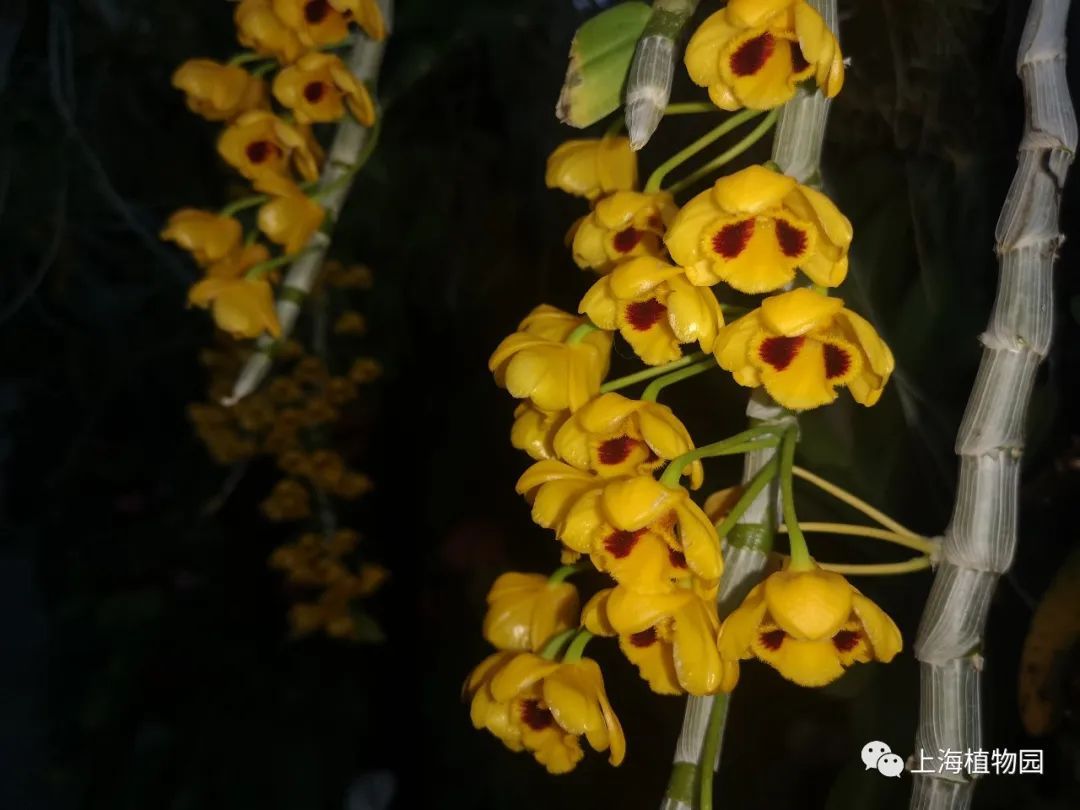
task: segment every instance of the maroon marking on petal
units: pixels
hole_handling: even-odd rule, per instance
[[[772,54],[775,48],[775,41],[772,35],[768,33],[764,33],[744,43],[731,55],[729,63],[731,71],[735,76],[740,77],[753,75],[761,69]]]
[[[553,717],[550,711],[540,706],[538,700],[528,700],[523,702],[520,713],[522,721],[531,728],[538,731],[542,730],[552,725],[554,721]]]
[[[667,312],[667,306],[655,299],[649,299],[641,302],[634,302],[627,305],[625,314],[630,326],[637,331],[646,331],[656,324]]]
[[[833,379],[841,377],[847,373],[851,366],[851,358],[848,352],[841,348],[830,344],[824,344],[824,357],[825,371],[827,379]]]
[[[860,638],[860,634],[858,631],[840,630],[831,638],[836,649],[841,652],[847,652],[855,648]]]
[[[316,24],[322,22],[328,14],[330,10],[328,0],[311,0],[304,5],[304,14],[306,21],[310,24]]]
[[[661,232],[664,230],[664,223],[662,218],[659,214],[653,213],[648,219],[648,225],[656,231]]]
[[[676,568],[685,569],[687,568],[687,563],[685,555],[681,552],[674,549],[669,549],[669,559],[672,566]]]
[[[644,528],[633,532],[627,531],[616,531],[603,540],[604,547],[611,555],[617,559],[623,559],[629,555],[637,544],[644,533]]]
[[[799,45],[798,44],[794,44],[791,49],[793,66],[794,72],[798,73],[804,71],[810,64],[804,56]]]
[[[779,246],[784,255],[793,258],[801,256],[806,250],[808,238],[806,233],[783,220],[777,219],[776,224],[776,233]]]
[[[598,454],[600,463],[610,465],[620,464],[626,460],[634,448],[638,445],[638,441],[628,436],[621,436],[603,442],[599,447]]]
[[[278,155],[280,150],[278,149],[277,145],[272,142],[264,140],[260,140],[249,143],[246,147],[245,152],[247,157],[253,163],[262,163],[269,159]]]
[[[657,635],[655,627],[651,627],[643,631],[630,635],[630,642],[633,646],[641,648],[649,647],[657,641]]]
[[[803,336],[796,337],[772,337],[764,340],[759,349],[759,355],[760,359],[778,371],[782,371],[788,367],[805,341]]]
[[[613,239],[614,248],[621,253],[627,253],[634,249],[639,243],[643,237],[643,233],[632,227],[630,227],[616,233]]]
[[[775,629],[773,630],[764,632],[760,634],[759,639],[762,646],[771,651],[779,649],[787,634],[781,629]]]
[[[753,219],[743,221],[726,225],[712,237],[712,248],[714,252],[727,259],[734,259],[745,249],[754,231],[755,223]]]
[[[323,98],[326,90],[325,84],[320,81],[315,81],[307,84],[303,89],[304,98],[310,103],[316,103]]]

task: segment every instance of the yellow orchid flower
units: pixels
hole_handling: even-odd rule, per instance
[[[721,659],[715,642],[720,626],[714,599],[688,588],[665,594],[641,594],[619,586],[596,593],[582,611],[582,624],[596,635],[618,636],[620,648],[629,660],[637,666],[641,675],[656,693],[706,695],[732,691],[737,683],[739,670],[737,662]]]
[[[172,77],[172,85],[185,93],[187,106],[193,112],[210,121],[223,121],[231,119],[246,111],[267,107],[267,95],[265,82],[260,78],[253,76],[241,67],[223,64],[207,59],[190,59],[177,68]]]
[[[257,218],[258,227],[271,241],[282,246],[286,255],[295,254],[304,249],[323,223],[326,213],[322,206],[294,186],[289,188],[287,194],[275,197],[260,207]]]
[[[568,522],[571,511],[584,495],[603,486],[605,481],[591,472],[578,469],[556,459],[545,459],[532,464],[518,479],[515,488],[532,506],[532,519],[539,525],[553,530],[560,541],[576,554],[589,553],[592,549],[591,527]]]
[[[268,258],[269,254],[264,246],[256,244],[241,248],[210,267],[206,277],[192,286],[188,293],[189,303],[202,308],[209,308],[218,327],[238,338],[255,338],[265,331],[276,337],[282,333],[275,309],[272,286],[265,278],[251,279],[244,277],[244,271]]]
[[[846,386],[856,401],[869,407],[877,402],[894,368],[893,354],[868,321],[843,306],[843,300],[826,296],[806,288],[799,288],[764,300],[759,308],[720,330],[713,350],[719,365],[732,373],[737,383],[749,387],[762,386],[780,404],[793,410],[811,409],[835,401],[837,386]]]
[[[172,214],[161,233],[161,238],[172,241],[192,254],[196,262],[201,266],[207,266],[224,258],[235,251],[240,245],[243,234],[240,222],[234,218],[219,216],[210,212],[189,208],[177,210]]]
[[[328,0],[329,4],[335,9],[357,23],[371,39],[378,41],[384,39],[387,33],[385,21],[381,10],[376,0]]]
[[[553,448],[556,456],[580,470],[589,470],[605,478],[649,474],[667,462],[693,449],[694,444],[686,428],[669,407],[658,403],[631,399],[614,392],[602,394],[574,413],[559,429],[554,437]],[[701,461],[695,461],[683,472],[691,477],[691,488],[696,489],[704,479]]]
[[[529,400],[519,404],[514,412],[514,420],[511,431],[511,445],[517,449],[522,450],[535,460],[555,458],[553,443],[555,434],[569,416],[569,410],[548,411],[538,408]]]
[[[731,661],[755,657],[771,666],[787,679],[804,686],[823,686],[835,680],[853,663],[875,661],[889,662],[902,648],[902,636],[893,621],[873,602],[864,596],[840,575],[814,567],[809,570],[785,570],[774,573],[750,591],[743,603],[724,620],[718,638],[718,650],[724,658]]]
[[[707,87],[711,100],[725,111],[745,108],[765,110],[780,106],[793,98],[800,82],[813,79],[826,97],[832,98],[840,91],[844,80],[844,64],[838,41],[817,11],[803,0],[729,0],[726,7],[707,18],[688,41],[684,62],[692,80],[700,86]]]
[[[271,56],[283,63],[291,63],[305,51],[295,30],[291,28],[275,13],[270,0],[242,0],[234,13],[234,20],[237,30],[237,37],[240,44],[260,54]]]
[[[546,575],[509,572],[498,577],[487,595],[488,610],[483,621],[483,637],[497,649],[533,651],[539,652],[552,636],[577,625],[580,598],[574,585],[565,581],[551,582]]]
[[[777,172],[755,165],[717,180],[713,187],[692,198],[677,214],[664,240],[675,262],[683,267],[692,284],[706,286],[722,281],[740,291],[753,294],[776,290],[791,282],[798,267],[816,284],[832,288],[842,283],[848,271],[848,250],[852,237],[852,225],[825,195]]]
[[[638,179],[637,157],[627,137],[608,136],[600,139],[580,139],[567,141],[557,147],[547,160],[545,183],[548,188],[557,188],[569,194],[592,200],[615,191],[631,190],[637,187]]]
[[[365,335],[367,332],[367,321],[361,313],[351,310],[342,313],[335,322],[333,328],[334,333],[337,334],[356,337]]]
[[[710,351],[718,328],[724,325],[722,310],[711,289],[690,284],[682,269],[652,256],[641,256],[621,263],[595,283],[580,301],[579,310],[602,329],[619,331],[643,362],[650,365],[659,365],[679,359],[682,355],[681,344],[697,342],[703,351]]]
[[[497,704],[509,704],[509,722],[520,728],[520,744],[552,773],[563,773],[573,769],[582,754],[578,739],[583,735],[595,751],[609,751],[609,763],[619,766],[625,757],[626,744],[622,727],[608,700],[599,666],[591,659],[558,662],[547,660],[531,653],[524,652],[514,655],[495,668],[486,684],[490,700]]]
[[[289,168],[294,167],[305,180],[317,179],[319,159],[309,134],[266,111],[252,111],[239,116],[220,136],[217,147],[222,158],[244,176],[253,181],[262,191],[283,195],[291,182]]]
[[[333,8],[327,0],[271,0],[274,14],[287,26],[295,32],[301,44],[308,48],[318,48],[339,43],[348,36],[348,23],[344,15]]]
[[[572,505],[566,517],[563,541],[569,545],[588,545],[594,565],[630,590],[642,593],[668,592],[697,578],[707,588],[718,582],[723,570],[723,563],[713,523],[690,498],[687,490],[680,486],[668,487],[648,475],[639,476],[611,480],[597,493],[586,493]]]
[[[610,333],[594,330],[575,343],[567,343],[567,339],[585,320],[547,305],[541,305],[534,309],[520,324],[517,331],[502,341],[489,359],[489,368],[495,376],[496,384],[507,389],[514,398],[531,400],[537,407],[547,411],[576,410],[597,394],[608,369],[612,339]]]
[[[357,80],[338,56],[319,52],[312,52],[301,57],[293,64],[282,69],[275,78],[273,84],[273,96],[284,106],[290,109],[298,123],[316,123],[337,121],[344,115],[346,106],[360,124],[371,127],[375,120],[374,104],[365,86]]]
[[[522,735],[523,721],[531,715],[522,716],[522,709],[529,709],[524,705],[515,706],[512,700],[496,701],[491,695],[489,689],[493,676],[518,654],[513,651],[501,651],[488,656],[468,676],[462,690],[463,697],[471,696],[470,709],[470,719],[477,730],[486,729],[499,739],[511,750],[517,752],[523,750]],[[566,741],[567,759],[572,760],[564,770],[571,770],[584,755],[575,737]]]
[[[592,212],[575,223],[568,234],[574,260],[580,268],[593,270],[602,274],[608,272],[619,262],[625,259],[643,255],[661,255],[662,250],[660,242],[677,209],[671,195],[665,192],[650,193],[631,191],[617,191],[598,200]]]
[[[356,576],[341,566],[341,576],[329,583],[316,603],[299,603],[290,608],[289,617],[294,636],[304,636],[321,628],[330,637],[341,639],[358,639],[357,626],[353,612],[353,603],[358,599],[372,595],[386,579],[390,573],[382,567],[374,564],[363,564]]]
[[[268,519],[277,522],[298,520],[311,515],[309,494],[306,487],[297,480],[285,478],[281,480],[276,484],[271,493],[261,504],[261,509]]]

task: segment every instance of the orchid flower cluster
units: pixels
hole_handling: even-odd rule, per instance
[[[189,109],[205,119],[225,124],[216,146],[220,157],[251,184],[255,193],[213,211],[185,208],[173,213],[161,235],[189,252],[205,274],[189,291],[190,304],[210,310],[218,327],[238,338],[254,338],[266,332],[277,338],[282,331],[274,305],[274,271],[300,254],[327,218],[318,198],[331,192],[333,187],[315,189],[325,155],[314,128],[339,121],[349,114],[364,128],[376,124],[376,109],[369,92],[334,51],[349,44],[354,35],[382,39],[387,32],[377,0],[241,0],[234,13],[238,42],[248,49],[226,63],[196,58],[182,64],[173,75],[173,85],[185,93]],[[237,215],[257,208],[252,223],[246,223]],[[274,257],[267,242],[279,250]]]
[[[664,176],[696,150],[684,150],[639,185],[637,155],[615,125],[603,137],[564,142],[547,159],[546,184],[586,200],[590,210],[572,225],[567,239],[574,264],[597,276],[572,313],[541,304],[495,350],[488,362],[496,383],[517,400],[510,442],[535,462],[519,478],[516,489],[531,506],[533,520],[558,540],[561,566],[551,574],[512,572],[498,577],[488,595],[483,637],[497,649],[472,672],[465,685],[474,726],[491,732],[513,751],[527,751],[552,774],[570,771],[583,756],[581,737],[618,766],[626,754],[625,736],[607,697],[600,666],[582,653],[593,636],[611,637],[655,693],[715,695],[735,689],[743,661],[756,658],[798,685],[820,688],[858,662],[889,661],[902,649],[901,632],[887,615],[840,574],[812,559],[793,507],[792,477],[799,474],[851,503],[854,497],[793,464],[797,432],[792,420],[758,426],[698,448],[678,415],[656,399],[665,386],[719,368],[745,388],[760,389],[791,414],[831,404],[845,387],[856,402],[867,407],[878,402],[895,366],[890,350],[871,324],[832,293],[847,277],[853,226],[825,193],[783,174],[775,165],[751,165],[725,175],[680,205],[674,196],[702,173],[663,189]],[[684,60],[691,77],[721,110],[740,111],[699,142],[702,147],[751,118],[771,111],[751,136],[707,167],[710,172],[732,159],[769,130],[778,109],[808,81],[829,98],[840,91],[845,73],[838,42],[815,10],[802,0],[733,0],[703,23],[689,41]],[[791,555],[726,617],[718,616],[717,599],[728,535],[752,501],[778,477]],[[750,481],[699,506],[690,493],[704,484],[703,459],[777,447],[779,453]],[[625,377],[608,379],[611,352],[618,334],[646,367]],[[584,603],[570,577],[588,571],[599,572],[607,583]],[[753,309],[726,323],[731,292],[762,297]],[[896,531],[877,530],[928,554],[932,544],[883,517]],[[651,381],[637,399],[618,392],[646,379]]]
[[[343,373],[333,373],[321,357],[307,353],[301,344],[291,339],[280,342],[275,352],[279,367],[273,379],[261,390],[230,407],[220,404],[250,352],[250,348],[226,338],[219,347],[203,350],[201,358],[210,375],[208,400],[188,405],[189,418],[214,462],[243,473],[247,463],[259,458],[270,458],[281,475],[259,507],[265,519],[274,523],[299,524],[305,528],[299,538],[274,549],[268,563],[283,574],[290,600],[289,623],[296,638],[320,631],[333,638],[347,640],[375,640],[382,637],[372,619],[363,608],[363,600],[375,593],[388,575],[386,569],[370,560],[370,551],[355,530],[338,526],[337,514],[374,489],[370,476],[351,467],[334,445],[362,388],[378,380],[382,366],[372,357],[356,356]],[[331,261],[319,275],[324,288],[316,291],[322,300],[330,289],[342,297],[352,291],[369,289],[374,279],[368,267]],[[333,315],[328,324],[338,342],[353,343],[365,334],[364,315],[348,306]]]

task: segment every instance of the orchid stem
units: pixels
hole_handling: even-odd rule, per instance
[[[776,123],[779,113],[778,109],[774,109],[745,137],[735,145],[682,179],[674,183],[665,190],[673,195],[712,173],[719,168],[740,155],[764,136]]]
[[[713,783],[717,757],[722,741],[730,695],[726,693],[719,693],[714,696],[699,767],[700,778],[698,810],[713,810]]]
[[[794,503],[792,470],[796,443],[798,436],[797,429],[791,427],[783,435],[780,453],[780,483],[784,521],[787,527],[791,557],[790,571],[809,571],[813,565],[805,539],[799,525]]]
[[[814,532],[862,537],[881,540],[909,548],[927,555],[933,555],[939,549],[939,543],[929,538],[902,534],[878,528],[858,525],[826,522],[804,522],[799,525],[803,532]],[[787,526],[781,526],[776,530],[781,533],[787,533]]]
[[[897,575],[916,572],[932,568],[933,562],[931,556],[919,556],[903,562],[880,564],[865,564],[815,563],[822,569],[843,575],[862,576],[880,576]]]
[[[668,173],[734,129],[757,116],[761,115],[760,111],[754,110],[746,110],[730,117],[722,123],[678,152],[655,169],[649,177],[644,188],[645,193],[653,193],[660,190]]]
[[[582,628],[577,633],[563,657],[563,661],[567,663],[572,663],[580,660],[586,646],[594,636],[590,631]]]
[[[776,429],[773,425],[763,425],[742,432],[719,442],[712,443],[680,455],[670,462],[659,480],[668,487],[674,487],[686,466],[700,459],[746,452],[774,445]],[[763,441],[754,441],[759,439],[766,439]]]
[[[656,402],[658,396],[662,390],[668,386],[697,375],[716,367],[716,361],[711,356],[699,362],[667,374],[652,381],[644,390],[640,398],[644,401]]]
[[[659,366],[650,367],[638,372],[611,380],[601,386],[600,391],[602,393],[613,391],[666,374],[674,370],[687,366],[708,356],[705,352],[696,352],[671,363]]]
[[[664,111],[664,115],[674,115],[691,114],[715,112],[721,112],[720,108],[716,107],[712,102],[683,102],[669,104]]]
[[[759,470],[746,486],[744,491],[730,511],[716,526],[718,539],[722,541],[737,523],[742,516],[764,488],[774,479],[778,469],[778,463],[775,457]]]
[[[574,564],[566,565],[555,570],[548,578],[548,584],[552,585],[561,583],[574,574],[587,570],[593,565],[588,560]]]
[[[548,660],[554,660],[558,655],[563,646],[578,632],[577,628],[570,628],[552,637],[545,645],[540,654],[543,659]]]

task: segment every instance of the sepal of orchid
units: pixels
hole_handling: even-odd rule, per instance
[[[274,79],[273,94],[280,103],[291,110],[298,123],[336,122],[344,115],[346,107],[362,126],[371,126],[376,118],[374,104],[365,86],[354,77],[339,56],[313,51],[301,57],[293,64],[282,69]]]
[[[697,342],[703,351],[711,351],[718,328],[724,324],[722,311],[711,289],[692,285],[681,268],[675,267],[653,256],[644,255],[622,262],[593,285],[580,302],[579,309],[603,329],[618,329],[640,358],[649,365],[659,365],[679,359],[682,355],[682,344]]]
[[[574,343],[566,343],[567,339],[585,320],[542,304],[520,323],[519,330],[502,341],[489,360],[489,368],[495,376],[496,384],[507,389],[515,398],[531,400],[535,406],[545,411],[576,410],[597,394],[608,369],[612,339],[610,334],[601,330],[593,330]]]
[[[564,142],[548,157],[544,182],[548,188],[556,188],[572,195],[592,200],[615,191],[636,189],[638,182],[637,156],[630,147],[629,139],[625,137],[608,136],[598,139],[581,139]]]
[[[190,59],[177,68],[172,77],[172,85],[184,92],[187,105],[191,111],[210,121],[224,121],[229,120],[249,110],[265,108],[267,104],[266,83],[260,78],[253,76],[241,67],[219,63],[208,59]]]
[[[751,590],[741,605],[724,620],[717,641],[718,650],[725,659],[736,660],[755,657],[774,668],[786,678],[805,686],[821,686],[836,680],[851,664],[876,660],[888,663],[902,648],[902,638],[895,624],[878,606],[864,596],[839,575],[814,567],[805,571],[784,570],[775,573]]]
[[[237,30],[237,37],[240,44],[260,54],[270,56],[283,63],[291,63],[304,52],[304,47],[294,29],[289,26],[275,13],[271,0],[241,0],[234,13],[234,20]]]
[[[189,208],[177,210],[172,214],[161,233],[161,238],[172,241],[189,252],[200,266],[206,266],[221,260],[236,250],[240,245],[243,235],[241,223],[233,217],[217,215],[207,211]]]
[[[293,255],[304,249],[325,220],[326,210],[309,196],[299,193],[276,197],[261,207],[257,219],[258,227],[271,241],[282,246],[286,255]]]
[[[569,410],[546,411],[536,407],[530,400],[519,404],[514,412],[514,420],[511,430],[511,445],[517,449],[522,450],[535,460],[555,458],[554,437],[569,415]]]
[[[578,661],[561,664],[556,671],[545,677],[543,684],[543,696],[556,722],[568,732],[578,735],[584,735],[593,749],[599,752],[608,751],[610,765],[619,766],[625,757],[626,743],[623,729],[608,700],[600,668],[593,659],[584,658]]]
[[[540,651],[552,636],[577,625],[579,600],[576,586],[567,582],[551,583],[545,575],[509,572],[498,577],[487,595],[488,610],[483,621],[483,637],[497,649],[512,650]]]
[[[733,373],[737,382],[748,387],[763,386],[776,401],[791,410],[805,410],[835,401],[837,387],[846,386],[856,401],[869,407],[877,402],[894,368],[892,352],[867,321],[844,307],[840,299],[828,297],[806,288],[797,289],[765,299],[760,308],[720,329],[714,347],[714,354],[720,366]]]
[[[713,102],[722,109],[735,110],[742,108],[765,110],[777,107],[792,99],[803,81],[811,78],[828,98],[835,96],[842,87],[844,75],[843,59],[838,42],[818,12],[803,0],[735,0],[707,18],[692,36],[686,47],[685,62],[690,77],[698,86],[706,87]]]
[[[661,240],[677,209],[671,195],[666,192],[617,191],[599,199],[590,214],[581,219],[572,230],[572,251],[574,259],[580,268],[593,270],[601,274],[607,273],[623,260],[644,255],[661,256],[662,252]]]
[[[592,471],[605,478],[627,475],[644,475],[656,469],[664,463],[693,449],[694,445],[685,427],[669,408],[659,403],[630,399],[613,391],[600,395],[575,412],[560,428],[554,438],[553,448],[558,457],[579,469]],[[700,461],[684,470],[691,477],[691,486],[696,488],[704,477]]]
[[[554,530],[557,537],[575,551],[585,553],[591,548],[588,538],[591,528],[587,522],[583,523],[578,503],[592,490],[598,488],[603,481],[587,471],[579,470],[556,459],[537,461],[523,473],[516,485],[516,491],[532,503],[532,519],[540,526]]]
[[[237,338],[253,338],[267,332],[276,337],[281,331],[274,304],[273,291],[267,279],[248,279],[244,275],[249,268],[266,260],[269,254],[264,246],[255,244],[240,247],[208,268],[206,276],[190,288],[188,296],[189,304],[203,308],[209,308],[218,327]]]
[[[798,267],[817,285],[838,286],[846,277],[852,232],[851,224],[826,196],[770,169],[754,165],[716,181],[714,187],[695,196],[678,212],[664,240],[675,262],[682,267],[691,283],[706,287],[721,281],[749,295],[772,291],[791,283]]]

